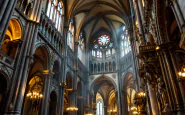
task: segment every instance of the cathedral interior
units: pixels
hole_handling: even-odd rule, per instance
[[[185,115],[185,19],[185,0],[0,0],[0,115]]]

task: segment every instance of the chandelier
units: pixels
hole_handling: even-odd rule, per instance
[[[113,113],[117,113],[117,110],[113,109],[115,110],[111,110],[108,112]]]
[[[178,75],[180,76],[178,78],[180,79],[178,80],[185,79],[185,67],[184,65],[181,69],[181,71],[179,71]]]
[[[136,92],[134,99],[135,103],[136,106],[137,104],[137,109],[135,108],[131,108],[134,110],[133,113],[134,114],[139,114],[137,113],[144,114],[146,113],[146,109],[145,111],[146,107],[145,109],[146,101],[146,93],[142,91],[138,91],[140,92]]]
[[[68,111],[73,112],[78,111],[78,108],[76,107],[69,107],[65,110]]]
[[[138,114],[137,107],[133,106],[132,108],[131,106],[131,110],[133,115],[137,115]]]
[[[33,100],[38,100],[42,98],[44,96],[40,93],[36,92],[28,92],[26,96],[30,99]]]

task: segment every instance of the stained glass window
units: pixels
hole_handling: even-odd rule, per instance
[[[73,20],[71,20],[69,27],[69,29],[67,39],[68,37],[67,42],[68,46],[74,51],[74,27]]]
[[[85,49],[84,38],[84,37],[82,32],[80,32],[79,37],[78,43],[79,41],[78,50],[78,56],[82,63],[85,64],[85,54],[84,56],[85,52],[84,49],[85,51],[84,47]]]
[[[97,49],[98,47],[97,43],[96,45],[95,43],[94,48]]]
[[[100,50],[100,58],[102,58],[102,52]]]
[[[123,29],[124,30],[122,35],[121,36],[121,50],[122,54],[121,52],[122,56],[124,56],[130,52],[131,50],[130,42],[128,32],[126,29]],[[125,28],[125,26],[123,27]]]
[[[96,55],[94,50],[92,50],[92,56],[95,57]]]
[[[96,111],[96,115],[103,115],[103,111],[104,113],[103,109],[103,105],[102,101],[98,101],[96,105],[96,109],[97,107]]]
[[[113,47],[112,51],[112,55],[115,54],[115,49]]]
[[[106,52],[106,57],[112,56],[111,55],[111,50],[109,48]]]
[[[110,41],[110,37],[106,35],[103,35],[98,38],[98,43],[101,45],[107,45]]]
[[[62,2],[60,2],[56,0],[49,0],[48,4],[47,13],[46,13],[48,17],[52,20],[52,22],[55,26],[58,31],[62,31],[62,24],[63,10],[63,6]]]
[[[100,51],[97,51],[97,56],[99,59],[100,55]]]
[[[101,36],[97,38],[92,41],[93,42],[92,45],[93,43],[92,48],[92,54],[94,50],[96,53],[95,57],[94,55],[93,57],[102,58],[104,58],[104,56],[108,57],[113,55],[114,53],[115,55],[115,50],[112,54],[112,49],[114,49],[114,45],[113,40],[112,41],[108,35],[103,35],[105,34],[101,35]]]

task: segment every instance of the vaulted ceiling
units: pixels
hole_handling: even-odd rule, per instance
[[[109,34],[116,44],[117,40],[116,39],[119,34],[121,28],[124,24],[128,26],[130,25],[131,18],[130,17],[130,7],[129,0],[66,0],[67,4],[67,9],[66,14],[67,12],[68,19],[70,19],[74,18],[75,20],[75,27],[76,31],[75,38],[78,38],[80,31],[83,31],[85,35],[87,45],[94,37],[96,37],[102,34]]]

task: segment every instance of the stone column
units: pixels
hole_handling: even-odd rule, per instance
[[[174,7],[173,3],[170,3],[171,9],[172,9],[177,22],[177,23],[179,27],[179,29],[182,33],[182,30],[180,22],[176,11]]]
[[[175,72],[176,76],[177,79],[179,75],[178,76],[178,72],[180,71],[180,67],[178,70],[178,68],[177,64],[175,60],[174,53],[173,54],[172,49],[170,49],[169,53],[170,51],[170,54],[172,61]],[[181,94],[183,100],[184,106],[185,108],[185,88],[182,80],[181,79],[178,83],[180,88]]]
[[[150,98],[150,102],[152,111],[152,115],[159,115],[159,111],[157,102],[156,93],[148,83],[147,82],[148,88],[148,93]]]
[[[60,96],[58,97],[60,97],[59,101],[60,99],[59,104],[60,108],[59,113],[59,115],[63,115],[64,109],[63,111],[64,107],[64,95],[66,86],[64,82],[61,82],[60,85],[60,89],[59,87],[60,91]]]
[[[119,109],[122,109],[122,114],[128,115],[128,108],[127,95],[127,91],[126,90],[122,90],[122,101],[121,99],[123,106],[122,104],[122,108]]]
[[[181,25],[181,27],[185,26],[185,22],[183,17],[181,9],[179,7],[179,3],[178,5],[177,0],[171,0],[173,4],[175,10],[177,14],[178,19]]]
[[[76,107],[77,107],[77,102],[76,104],[77,100],[77,93],[76,95],[77,91],[77,85],[78,71],[78,47],[79,43],[77,42],[75,42],[74,49],[74,55],[75,53],[74,62],[74,70],[75,68],[74,80],[72,81],[74,81],[73,85],[74,83],[73,88],[74,88],[73,95],[73,99],[74,103],[73,106]],[[76,113],[78,112],[74,112],[74,115],[78,114]]]
[[[134,0],[135,9],[138,22],[139,31],[142,36],[144,36],[144,32],[142,24],[141,16],[138,5],[138,0]]]
[[[173,97],[171,95],[170,85],[168,81],[169,81],[166,73],[166,67],[164,61],[162,52],[158,52],[159,61],[160,65],[163,78],[164,81],[167,94],[167,97],[168,103],[170,107],[171,110],[172,108]]]
[[[108,104],[104,105],[104,115],[108,115],[108,110],[107,105]]]
[[[182,108],[180,106],[181,102],[180,101],[180,97],[179,92],[176,91],[178,91],[177,88],[178,88],[176,82],[175,78],[176,79],[175,77],[174,79],[174,74],[173,76],[171,65],[169,61],[169,57],[168,59],[169,55],[168,56],[167,51],[163,51],[164,57],[165,61],[164,59],[166,65],[167,73],[169,77],[169,81],[171,85],[172,90],[172,94],[174,98],[174,103],[173,103],[176,110],[181,110]]]
[[[138,0],[137,3],[138,1],[138,5],[141,16],[141,20],[143,24],[144,21],[144,13],[142,0]]]
[[[6,28],[7,29],[9,24],[10,18],[13,12],[17,2],[17,0],[3,0],[1,5],[0,8],[0,29],[1,27],[0,34],[0,42],[2,42],[4,38],[6,32]]]
[[[93,96],[94,95],[93,92],[90,92],[89,97],[89,99],[90,111],[91,112],[93,113],[93,108],[92,104]]]
[[[41,114],[43,115],[47,115],[48,114],[49,106],[49,101],[50,91],[51,77],[53,76],[52,71],[47,72],[49,73],[45,73],[43,74],[44,82],[43,86],[44,84],[43,89],[43,96],[41,108]]]
[[[37,35],[37,26],[33,21],[31,24],[31,22],[27,24],[25,31],[26,34],[23,37],[24,41],[22,44],[20,52],[18,59],[19,60],[15,68],[14,75],[12,80],[12,84],[8,98],[7,104],[6,106],[5,113],[8,112],[8,113],[21,114],[21,110],[22,108],[24,95],[26,87],[27,82],[27,78],[30,65],[32,63],[33,59],[32,55],[31,55],[30,51],[34,46],[34,44],[33,42],[36,42],[33,40],[37,38],[35,37],[34,39],[33,35]],[[10,104],[13,106],[11,110],[8,110]],[[29,45],[32,44],[32,42],[33,44],[33,45]]]

